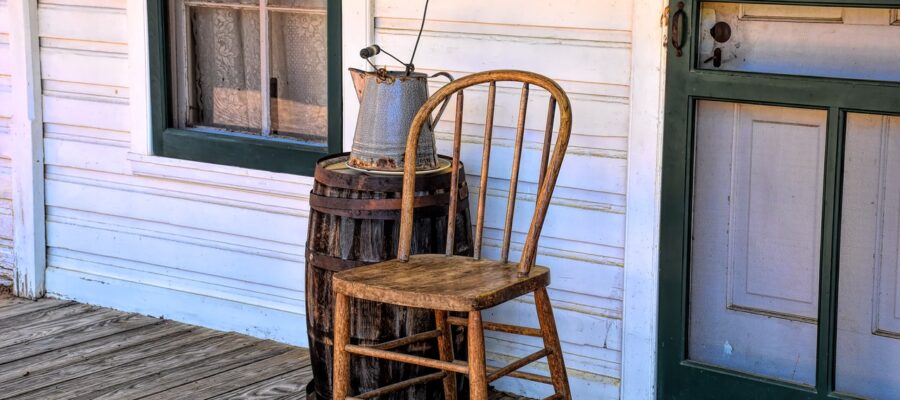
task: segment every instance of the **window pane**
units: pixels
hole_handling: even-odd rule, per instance
[[[274,7],[286,7],[304,9],[320,9],[324,11],[326,8],[326,0],[268,0],[268,5]]]
[[[189,83],[191,87],[192,103],[189,115],[189,125],[213,127],[244,132],[261,133],[262,102],[260,90],[260,39],[259,12],[255,10],[200,7],[192,7],[190,11],[191,27],[190,56],[192,60],[193,81]]]
[[[815,384],[818,294],[825,137],[827,120],[825,111],[707,101],[699,101],[697,108],[692,229],[688,355],[691,360],[753,374],[809,385]]]
[[[847,122],[840,250],[838,313],[836,389],[840,392],[870,399],[896,399],[900,391],[900,117],[849,113]]]
[[[308,12],[270,12],[270,73],[272,133],[277,136],[289,137],[320,144],[327,144],[327,75],[326,16],[324,10]],[[321,3],[321,1],[285,1],[281,3]]]

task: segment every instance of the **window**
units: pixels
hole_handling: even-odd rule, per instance
[[[158,0],[149,2],[154,155],[274,171],[310,175],[316,160],[327,153],[341,151],[340,27],[340,2],[322,0]]]

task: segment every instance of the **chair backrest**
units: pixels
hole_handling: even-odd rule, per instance
[[[524,138],[527,107],[530,85],[541,87],[550,93],[549,107],[542,148],[535,209],[518,266],[519,275],[527,275],[534,264],[538,242],[552,194],[569,140],[572,119],[570,103],[567,95],[555,81],[536,73],[514,70],[495,70],[472,74],[452,82],[434,93],[419,110],[411,124],[405,154],[401,219],[398,258],[402,261],[409,260],[413,225],[413,208],[415,188],[416,157],[419,138],[423,125],[429,121],[431,113],[446,99],[456,93],[457,101],[453,146],[451,182],[458,182],[463,116],[464,89],[481,84],[489,83],[486,118],[484,134],[474,249],[474,258],[478,260],[481,256],[489,165],[497,85],[498,81],[523,83],[522,87],[512,164],[501,252],[501,261],[508,262],[510,244]],[[458,185],[451,185],[446,252],[451,255],[454,248],[457,206],[459,196]],[[553,134],[555,112],[558,106],[560,114],[558,135],[551,157],[551,142]]]

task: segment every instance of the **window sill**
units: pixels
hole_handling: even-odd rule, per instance
[[[313,177],[259,170],[158,156],[129,153],[127,157],[129,161],[133,175],[152,178],[221,187],[265,194],[292,197],[306,197],[311,189],[313,182]]]

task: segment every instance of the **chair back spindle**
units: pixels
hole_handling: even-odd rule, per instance
[[[484,219],[486,204],[485,204],[489,171],[491,149],[496,95],[496,81],[491,81],[489,85],[485,127],[482,152],[482,163],[480,177],[478,203],[476,218],[476,227],[474,247],[474,259],[481,260],[481,248],[483,239]]]
[[[445,99],[457,93],[457,108],[453,141],[452,182],[458,183],[463,115],[463,90],[472,86],[489,83],[487,111],[482,152],[482,161],[475,232],[474,259],[481,259],[488,175],[489,170],[496,98],[496,82],[522,82],[522,87],[513,156],[508,199],[501,251],[502,262],[508,262],[524,138],[529,92],[532,85],[542,88],[550,94],[547,122],[542,145],[535,210],[526,238],[518,266],[519,275],[528,275],[535,261],[537,245],[555,185],[569,140],[572,119],[570,102],[564,91],[553,80],[535,73],[513,70],[496,70],[472,74],[452,82],[434,93],[419,110],[411,125],[405,155],[400,233],[398,253],[398,260],[408,261],[411,247],[413,206],[415,194],[416,151],[421,131],[429,116]],[[446,254],[452,256],[455,243],[456,221],[450,216],[448,223]],[[452,186],[449,216],[455,215],[458,205],[458,185]],[[551,152],[554,121],[557,107],[560,114],[557,140]]]

